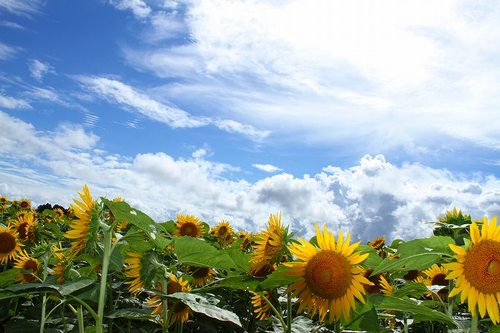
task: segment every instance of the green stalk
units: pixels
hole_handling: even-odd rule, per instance
[[[163,296],[162,301],[162,313],[163,321],[162,323],[163,333],[168,333],[169,328],[168,307],[168,300],[166,296]],[[163,293],[167,294],[168,292],[168,283],[166,279],[166,271],[162,280],[162,289]]]
[[[404,333],[408,333],[409,332],[408,321],[408,314],[406,313],[404,313],[403,318],[404,329]]]
[[[287,294],[287,333],[291,333],[292,327],[292,308],[291,295],[289,291]]]
[[[101,277],[99,295],[99,299],[97,316],[96,325],[96,333],[103,333],[103,325],[104,309],[106,301],[105,296],[106,298],[107,277],[110,259],[111,255],[112,239],[112,227],[106,226],[108,230],[104,230],[104,251],[103,256]]]
[[[81,305],[78,306],[78,311],[77,315],[78,321],[79,333],[85,333],[84,321],[83,310],[83,306]]]
[[[476,333],[478,332],[478,328],[479,316],[477,314],[473,313],[470,314],[472,315],[471,322],[471,328],[470,332],[472,333]]]
[[[288,332],[288,328],[287,325],[286,325],[282,315],[274,306],[270,301],[265,295],[261,295],[266,302],[267,303],[268,303],[275,314],[278,318],[282,326],[284,332]]]
[[[46,309],[47,299],[47,295],[45,292],[43,295],[42,302],[41,317],[40,324],[40,328],[39,332],[42,333],[44,332],[44,328],[46,319]]]

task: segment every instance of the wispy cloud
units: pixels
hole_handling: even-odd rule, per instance
[[[280,168],[270,164],[252,164],[252,166],[260,170],[265,172],[272,173],[279,171],[280,171],[284,170]]]
[[[31,105],[26,101],[25,100],[12,97],[3,95],[4,94],[0,94],[0,108],[15,109],[24,109],[31,108]]]
[[[28,66],[31,73],[31,76],[35,78],[37,81],[41,82],[46,74],[50,73],[54,74],[55,72],[53,68],[50,64],[42,62],[36,59],[32,59],[28,61]]]
[[[195,95],[200,103],[223,106],[223,110],[232,113],[235,120],[257,127],[273,128],[278,137],[309,143],[334,144],[355,142],[375,151],[388,151],[396,147],[406,149],[407,153],[429,150],[428,138],[432,135],[434,146],[444,145],[451,137],[496,150],[500,145],[500,126],[492,121],[497,112],[500,69],[496,60],[500,52],[500,4],[481,2],[474,5],[452,0],[436,3],[431,1],[387,2],[375,6],[362,1],[343,2],[320,0],[310,2],[228,1],[189,1],[182,23],[174,25],[162,24],[164,36],[177,33],[179,24],[187,28],[185,43],[158,48],[154,45],[124,48],[125,57],[133,66],[151,71],[161,78],[183,79],[181,83],[163,87],[167,94],[181,88],[190,96]],[[158,28],[151,24],[147,33],[154,37]]]
[[[11,58],[18,52],[18,49],[14,47],[10,46],[0,42],[0,60],[3,60]]]
[[[131,10],[136,17],[141,18],[145,18],[150,15],[151,11],[151,8],[142,0],[110,0],[110,4],[120,10]]]
[[[257,230],[265,225],[269,213],[282,211],[284,222],[306,237],[313,236],[315,223],[326,224],[334,231],[351,229],[354,238],[366,240],[383,234],[390,239],[399,238],[408,239],[430,236],[433,225],[426,222],[434,221],[448,209],[457,206],[477,219],[485,215],[491,216],[500,214],[500,180],[492,176],[478,174],[472,177],[456,176],[446,170],[429,168],[418,164],[406,164],[399,167],[385,160],[383,156],[365,156],[355,166],[344,168],[330,165],[312,176],[298,177],[284,173],[253,182],[227,179],[227,174],[238,170],[232,166],[207,160],[205,149],[197,149],[191,157],[176,159],[162,152],[124,156],[97,149],[98,137],[76,125],[64,124],[51,131],[44,131],[0,111],[0,192],[14,198],[29,196],[38,204],[48,202],[68,204],[86,182],[95,196],[122,197],[157,220],[169,219],[179,212],[195,214],[212,225],[222,218],[229,219],[236,227],[248,230]]]
[[[25,28],[21,25],[15,22],[9,21],[0,21],[0,26],[6,27],[9,28],[19,30],[24,30]]]
[[[197,117],[192,115],[188,112],[177,107],[160,102],[146,94],[118,80],[102,77],[79,76],[77,79],[85,88],[108,100],[113,103],[117,103],[123,106],[132,108],[150,119],[167,124],[173,128],[189,128],[213,125],[229,133],[236,133],[244,135],[255,141],[263,141],[271,132],[258,130],[252,126],[243,124],[233,120],[222,120],[212,119],[208,117]]]
[[[34,14],[40,13],[40,7],[42,6],[42,2],[39,0],[22,1],[14,0],[0,0],[0,10],[4,10],[16,15],[30,17]]]

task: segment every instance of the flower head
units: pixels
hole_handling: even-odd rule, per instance
[[[81,201],[74,199],[74,204],[69,205],[77,218],[70,222],[69,229],[64,236],[69,239],[72,240],[71,251],[75,253],[81,252],[85,247],[89,239],[93,237],[92,233],[97,226],[92,225],[91,216],[91,212],[94,206],[93,199],[86,184],[83,188],[83,192],[78,193],[81,199]]]
[[[332,234],[328,232],[326,224],[322,233],[316,224],[316,237],[319,248],[299,237],[299,243],[293,243],[289,248],[291,252],[299,260],[283,264],[289,267],[288,275],[300,278],[287,288],[293,296],[297,296],[300,304],[298,311],[306,310],[311,315],[318,313],[322,322],[329,311],[329,321],[343,317],[345,321],[349,319],[351,310],[355,308],[355,298],[364,303],[364,296],[365,292],[363,284],[372,285],[370,281],[364,277],[364,269],[358,265],[367,258],[369,254],[362,254],[355,252],[360,243],[350,244],[350,232],[345,239],[341,230],[336,241]]]
[[[177,236],[188,236],[197,238],[202,236],[202,225],[200,220],[196,217],[192,215],[188,215],[178,214],[177,219],[175,234]]]
[[[28,283],[32,282],[36,280],[36,275],[38,272],[40,267],[37,259],[32,257],[28,255],[26,251],[21,250],[19,255],[15,261],[14,268],[22,270],[16,277],[18,281],[24,283]]]
[[[191,284],[196,287],[201,287],[205,285],[215,276],[215,272],[212,268],[208,267],[195,267],[193,266],[189,268],[189,273],[193,278]]]
[[[254,309],[254,313],[256,314],[256,318],[259,320],[264,320],[268,318],[269,318],[272,309],[271,308],[270,304],[267,303],[263,296],[264,296],[269,300],[271,295],[268,291],[264,291],[262,296],[257,293],[253,292],[251,292],[253,296],[252,297],[251,301]]]
[[[497,218],[495,217],[489,220],[485,217],[480,231],[476,223],[472,222],[470,229],[470,235],[472,243],[468,249],[452,244],[448,245],[455,254],[456,262],[442,265],[451,272],[445,278],[449,280],[456,279],[456,287],[450,292],[449,298],[459,294],[461,303],[468,302],[468,308],[473,316],[477,315],[477,308],[482,319],[487,312],[492,322],[496,324],[500,322],[499,308],[500,298],[500,226],[497,226]]]
[[[16,258],[20,250],[22,245],[19,241],[19,234],[13,229],[9,227],[5,228],[0,225],[0,264],[5,264],[8,260],[12,260]]]
[[[221,246],[226,246],[232,243],[233,241],[233,234],[234,232],[232,227],[228,221],[223,220],[222,219],[217,226],[213,227],[210,233],[216,237],[218,242]]]
[[[136,252],[129,252],[124,260],[124,263],[127,264],[124,270],[124,275],[132,280],[124,282],[130,285],[128,289],[132,295],[138,295],[144,288],[144,282],[142,278],[143,263],[142,262],[144,254]]]
[[[21,240],[25,241],[29,240],[33,240],[35,236],[35,229],[38,222],[35,211],[27,211],[22,214],[18,214],[17,219],[13,224],[13,225],[18,233]]]
[[[270,215],[267,228],[256,234],[256,239],[253,247],[254,251],[252,255],[251,264],[253,275],[264,268],[264,266],[273,266],[274,261],[277,259],[282,249],[284,249],[285,244],[284,237],[286,232],[281,223],[281,213],[278,215]]]
[[[170,324],[171,325],[178,321],[183,323],[187,321],[189,317],[190,312],[190,308],[185,304],[179,301],[174,301],[168,298],[167,304],[169,311],[172,311],[172,318]],[[188,284],[188,282],[183,280],[182,277],[178,278],[175,275],[171,274],[167,286],[167,294],[170,294],[178,292],[190,292],[191,288]],[[162,297],[156,294],[150,294],[153,296],[147,300],[147,305],[154,308],[151,313],[154,315],[158,314],[163,315],[163,301]],[[161,285],[157,285],[157,289],[161,290]]]
[[[31,201],[29,199],[23,198],[19,200],[17,204],[18,204],[19,208],[23,210],[27,210],[31,208]]]

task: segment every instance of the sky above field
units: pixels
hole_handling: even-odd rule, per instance
[[[48,202],[68,205],[86,183],[94,196],[121,197],[159,222],[175,218],[177,213],[193,214],[212,225],[225,218],[239,229],[256,230],[264,226],[270,213],[282,212],[283,222],[301,235],[312,236],[313,224],[326,224],[333,230],[351,230],[355,239],[367,240],[384,234],[388,239],[426,237],[433,231],[431,222],[455,206],[477,218],[500,214],[500,3],[489,1],[364,1],[304,0],[300,1],[166,0],[113,0],[32,1],[0,0],[0,193],[12,199],[29,198],[37,205]]]

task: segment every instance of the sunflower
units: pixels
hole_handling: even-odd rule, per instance
[[[256,319],[261,320],[263,320],[268,319],[272,310],[270,304],[265,300],[263,296],[264,296],[269,300],[271,295],[268,291],[264,291],[262,296],[257,293],[253,292],[251,292],[253,296],[252,297],[251,301],[254,309],[254,313],[256,314]]]
[[[27,210],[31,208],[31,201],[29,199],[23,198],[16,202],[20,209],[25,210]]]
[[[64,235],[67,238],[73,240],[71,247],[71,251],[75,253],[81,252],[85,247],[88,240],[92,235],[91,229],[95,229],[97,227],[91,225],[91,211],[95,205],[87,185],[84,185],[83,192],[78,193],[82,201],[74,199],[74,204],[69,205],[76,217],[76,219],[70,222],[69,229]]]
[[[207,284],[207,282],[211,280],[215,276],[215,272],[212,268],[208,267],[195,267],[193,266],[189,268],[189,273],[193,278],[192,282],[191,283],[192,285],[197,287],[201,287]]]
[[[393,295],[394,291],[394,289],[393,287],[382,274],[379,279],[380,290],[382,294],[389,296]]]
[[[186,322],[188,320],[190,312],[190,308],[185,304],[179,301],[176,302],[168,298],[167,305],[169,310],[172,314],[171,325],[178,321],[182,323]],[[188,282],[183,280],[181,276],[178,280],[175,275],[171,274],[167,286],[167,294],[170,294],[178,292],[190,292],[191,288],[188,284]],[[162,297],[156,294],[152,294],[151,293],[152,297],[146,301],[147,305],[154,308],[151,313],[154,315],[158,314],[163,315],[163,301]],[[161,290],[161,285],[157,285],[158,290]]]
[[[51,247],[52,253],[57,260],[57,263],[54,265],[52,274],[57,276],[57,283],[61,285],[64,281],[64,274],[68,265],[68,257],[66,256],[66,252],[62,247],[62,245],[60,241],[58,245],[59,246],[53,245]]]
[[[373,269],[368,269],[363,274],[365,278],[369,280],[373,284],[363,284],[363,288],[364,287],[367,294],[376,294],[381,293],[383,287],[380,283],[380,277],[384,277],[382,273],[371,276]]]
[[[483,318],[487,312],[494,325],[500,322],[499,308],[498,303],[500,303],[500,226],[497,226],[497,218],[493,217],[489,222],[488,217],[484,217],[481,232],[476,223],[472,222],[470,229],[470,235],[472,243],[468,249],[452,244],[448,245],[456,255],[456,262],[442,265],[451,272],[445,278],[449,280],[457,279],[455,288],[450,292],[449,298],[461,293],[460,299],[461,303],[468,301],[468,308],[473,316],[477,316],[476,305],[479,311],[479,315]]]
[[[8,260],[12,260],[16,258],[18,253],[23,245],[19,241],[19,236],[17,231],[10,227],[5,228],[0,225],[0,264],[5,264]]]
[[[368,245],[374,249],[376,250],[380,250],[385,244],[385,239],[382,235],[381,237],[377,237],[372,240],[373,241],[368,242]]]
[[[127,264],[124,270],[124,275],[127,277],[132,279],[131,281],[127,281],[124,283],[130,285],[128,289],[132,295],[138,295],[144,288],[144,283],[142,279],[142,275],[141,275],[143,268],[142,260],[145,254],[134,252],[129,252],[123,262]]]
[[[216,237],[217,237],[218,243],[222,246],[226,246],[232,243],[233,241],[233,234],[234,232],[232,227],[228,221],[223,220],[222,219],[217,226],[213,227],[210,233]]]
[[[329,321],[340,319],[348,320],[351,311],[355,306],[355,298],[364,303],[364,296],[365,292],[363,284],[373,285],[364,275],[364,269],[358,265],[366,259],[368,254],[354,253],[360,242],[350,245],[350,232],[345,239],[341,230],[336,243],[333,234],[328,232],[325,224],[323,234],[316,224],[316,237],[319,248],[299,237],[299,243],[292,244],[289,248],[292,254],[300,260],[283,264],[291,268],[288,272],[289,276],[300,277],[297,281],[290,285],[288,289],[294,297],[298,296],[299,312],[306,309],[311,316],[319,313],[320,320],[323,321],[329,309]]]
[[[276,215],[270,214],[269,220],[267,228],[257,233],[255,242],[253,246],[254,251],[252,255],[251,263],[253,275],[256,271],[260,271],[266,265],[272,265],[279,253],[284,248],[285,242],[284,243],[285,230],[281,223],[281,213]]]
[[[200,220],[196,217],[192,215],[188,215],[178,214],[177,217],[176,229],[174,233],[177,236],[188,236],[197,238],[202,235],[202,225]]]
[[[37,259],[29,256],[25,250],[21,250],[19,255],[15,261],[14,268],[22,270],[21,273],[16,276],[17,280],[23,283],[28,283],[32,282],[36,280],[36,274],[39,270],[39,263]]]
[[[0,197],[0,209],[4,209],[7,205],[8,199],[6,196],[2,195]]]
[[[55,208],[53,211],[57,217],[57,218],[62,219],[65,215],[65,213],[63,209],[59,208]]]
[[[18,214],[17,219],[13,224],[17,231],[21,240],[25,241],[30,240],[34,240],[35,235],[34,234],[36,226],[38,222],[36,217],[36,213],[32,211],[27,212],[23,212],[23,214]]]
[[[240,246],[241,251],[245,251],[251,247],[253,240],[253,235],[251,232],[243,231],[239,231],[237,234],[238,238],[242,239]]]

